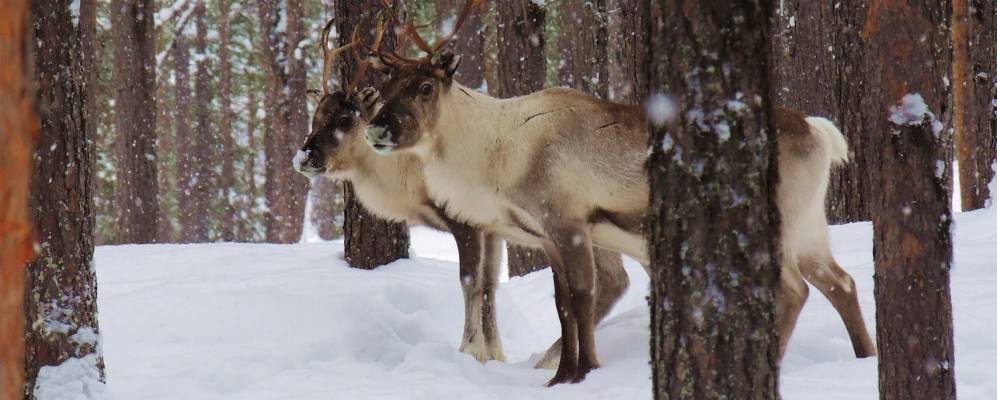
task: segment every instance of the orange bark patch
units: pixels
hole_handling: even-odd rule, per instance
[[[905,257],[910,258],[920,257],[923,253],[923,248],[919,239],[907,232],[902,239],[902,251]]]

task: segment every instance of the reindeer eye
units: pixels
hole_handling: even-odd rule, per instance
[[[432,94],[433,86],[429,83],[427,82],[422,84],[419,88],[419,93],[424,96],[428,96],[428,95]]]
[[[340,116],[336,121],[336,125],[335,125],[338,130],[345,131],[349,130],[352,126],[352,121],[350,117],[346,116]]]

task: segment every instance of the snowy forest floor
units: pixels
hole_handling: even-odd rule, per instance
[[[552,371],[532,369],[532,360],[559,335],[549,269],[502,283],[497,293],[499,326],[508,362],[481,363],[457,351],[464,311],[457,276],[456,251],[450,236],[420,228],[411,230],[415,258],[370,271],[349,269],[342,260],[342,243],[283,245],[233,244],[113,246],[97,248],[100,323],[110,392],[117,399],[554,399],[650,399],[648,340],[647,276],[637,263],[627,260],[632,287],[596,333],[602,367],[580,384],[543,388]],[[997,209],[957,214],[955,229],[955,264],[952,274],[958,390],[961,399],[990,399],[997,390],[997,374],[990,364],[997,359],[997,338],[991,329],[997,325]],[[785,399],[877,399],[876,359],[855,360],[845,329],[827,300],[813,289],[782,366],[781,389]],[[835,257],[857,280],[865,319],[874,335],[872,236],[869,222],[832,227]]]

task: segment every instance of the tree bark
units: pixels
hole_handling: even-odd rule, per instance
[[[408,258],[408,250],[410,242],[407,226],[402,223],[394,223],[378,218],[365,209],[358,200],[351,183],[343,182],[343,190],[345,203],[343,232],[345,237],[345,251],[346,259],[350,266],[355,268],[372,269],[402,258]],[[355,25],[361,21],[362,15],[366,14],[368,21],[372,21],[380,8],[378,0],[335,0],[336,32],[352,32]],[[338,71],[340,77],[352,77],[357,67],[354,57],[339,57]],[[394,49],[395,43],[394,29],[390,24],[385,31],[381,48],[385,50]],[[336,42],[341,46],[350,41],[350,36],[341,34]],[[363,32],[365,41],[371,43],[373,32]],[[373,83],[373,74],[369,74],[365,82],[357,87]],[[389,2],[398,10],[398,1]]]
[[[609,76],[608,98],[613,101],[633,105],[639,104],[647,98],[647,81],[649,74],[649,63],[647,59],[651,26],[650,3],[642,0],[608,0],[608,43],[612,43],[607,49],[607,72]]]
[[[219,65],[219,98],[221,110],[221,116],[219,120],[219,134],[222,147],[221,152],[222,170],[219,187],[222,192],[221,202],[222,212],[219,222],[220,236],[221,240],[230,242],[235,240],[235,195],[236,191],[235,182],[235,153],[233,133],[233,121],[235,117],[232,107],[232,68],[228,49],[231,45],[230,18],[230,0],[218,0],[219,22],[218,28],[219,36],[219,47],[218,51]]]
[[[608,98],[609,86],[607,47],[608,31],[606,5],[607,0],[589,0],[587,1],[563,1],[558,4],[558,28],[557,43],[560,58],[557,68],[558,81],[559,85],[579,90],[604,99]]]
[[[509,0],[495,4],[498,30],[498,76],[499,84],[491,94],[501,98],[507,98],[529,94],[542,89],[546,79],[545,37],[544,32],[546,16],[545,8],[530,0]],[[510,276],[521,276],[531,272],[545,268],[550,265],[542,250],[528,248],[507,243],[507,257]]]
[[[652,152],[648,165],[651,187],[651,207],[648,218],[648,237],[651,260],[651,349],[653,386],[655,399],[777,399],[778,353],[775,312],[780,267],[778,243],[779,217],[775,202],[776,170],[776,138],[772,121],[770,36],[773,1],[681,0],[659,0],[654,26],[658,27],[652,36],[650,89],[668,94],[656,94],[649,106]],[[740,98],[741,107],[731,107],[731,100]]]
[[[173,40],[172,56],[174,64],[174,90],[175,112],[174,126],[175,148],[175,174],[177,178],[177,213],[180,230],[178,239],[180,243],[189,243],[196,242],[197,230],[200,223],[194,216],[194,167],[195,163],[193,143],[193,135],[190,123],[191,117],[190,92],[190,74],[189,70],[190,56],[190,50],[188,40],[181,28]]]
[[[949,79],[952,56],[949,23],[952,10],[951,1],[915,0],[904,3],[885,2],[870,6],[861,33],[869,41],[865,80],[882,83],[868,86],[864,97],[876,100],[865,113],[880,121],[875,130],[866,130],[877,156],[870,172],[874,180],[873,206],[876,317],[878,353],[880,399],[955,399],[952,321],[949,281],[952,254],[949,182],[951,178],[951,137],[948,130],[950,89],[946,83]]]
[[[207,33],[206,6],[204,0],[199,0],[194,4],[193,17],[196,31],[194,60],[196,67],[195,81],[194,112],[195,127],[192,138],[191,159],[190,171],[193,175],[191,194],[191,221],[189,241],[194,242],[209,242],[210,222],[213,218],[211,211],[212,194],[216,189],[212,165],[217,161],[212,150],[216,144],[211,125],[211,117],[210,103],[212,94],[211,87],[210,65],[207,56]]]
[[[953,0],[953,41],[954,51],[953,74],[953,98],[954,102],[953,125],[955,135],[956,157],[959,163],[960,192],[962,209],[966,211],[985,207],[987,200],[995,194],[989,192],[988,185],[994,178],[997,160],[997,3],[992,1],[966,0]]]
[[[461,30],[446,47],[461,55],[462,59],[455,76],[455,80],[468,87],[478,89],[484,87],[485,59],[484,49],[485,41],[483,20],[484,6],[480,8],[468,16]],[[464,2],[456,0],[440,0],[436,2],[436,14],[440,20],[455,22]],[[443,34],[449,34],[449,31],[444,31]]]
[[[58,5],[35,2],[33,6],[36,81],[42,131],[34,158],[30,204],[39,255],[28,264],[25,286],[25,317],[31,324],[25,327],[25,398],[32,399],[37,376],[41,367],[58,365],[71,358],[80,358],[91,364],[103,380],[103,362],[98,348],[97,294],[93,257],[94,247],[93,234],[95,219],[93,198],[95,150],[86,106],[90,98],[86,54],[92,57],[94,48],[83,48],[82,30],[94,28],[94,24],[76,22],[67,2]],[[153,167],[151,185],[155,188],[155,171]],[[149,239],[156,238],[154,229]],[[152,219],[157,216],[153,208]]]
[[[32,149],[38,137],[38,120],[35,109],[29,50],[30,41],[29,6],[28,1],[9,1],[0,15],[0,58],[4,61],[4,73],[0,74],[0,144],[0,206],[0,296],[0,400],[22,399],[24,388],[24,301],[25,263],[34,255],[28,205],[32,160]]]
[[[155,50],[154,25],[155,3],[151,0],[113,0],[111,4],[112,33],[114,48],[113,78],[115,89],[115,130],[117,137],[116,143],[118,156],[116,191],[118,226],[117,243],[155,243],[158,232],[159,215],[156,158],[155,101]]]

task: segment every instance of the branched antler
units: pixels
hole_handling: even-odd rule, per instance
[[[334,19],[330,19],[326,24],[323,29],[321,37],[321,45],[323,50],[324,60],[322,82],[323,94],[327,95],[333,92],[330,81],[332,70],[336,56],[354,46],[357,42],[355,41],[334,49],[330,49],[328,41],[328,36],[334,22]]]
[[[464,5],[451,32],[448,34],[439,38],[436,42],[431,45],[419,34],[417,26],[410,20],[402,22],[386,0],[380,0],[384,8],[396,26],[403,27],[401,36],[397,48],[402,48],[401,43],[404,38],[411,38],[418,48],[427,54],[423,59],[415,59],[404,57],[396,51],[387,53],[379,52],[378,55],[383,59],[389,62],[396,62],[412,64],[415,63],[421,63],[431,59],[439,50],[455,37],[472,11],[484,1],[482,0],[467,0]]]

